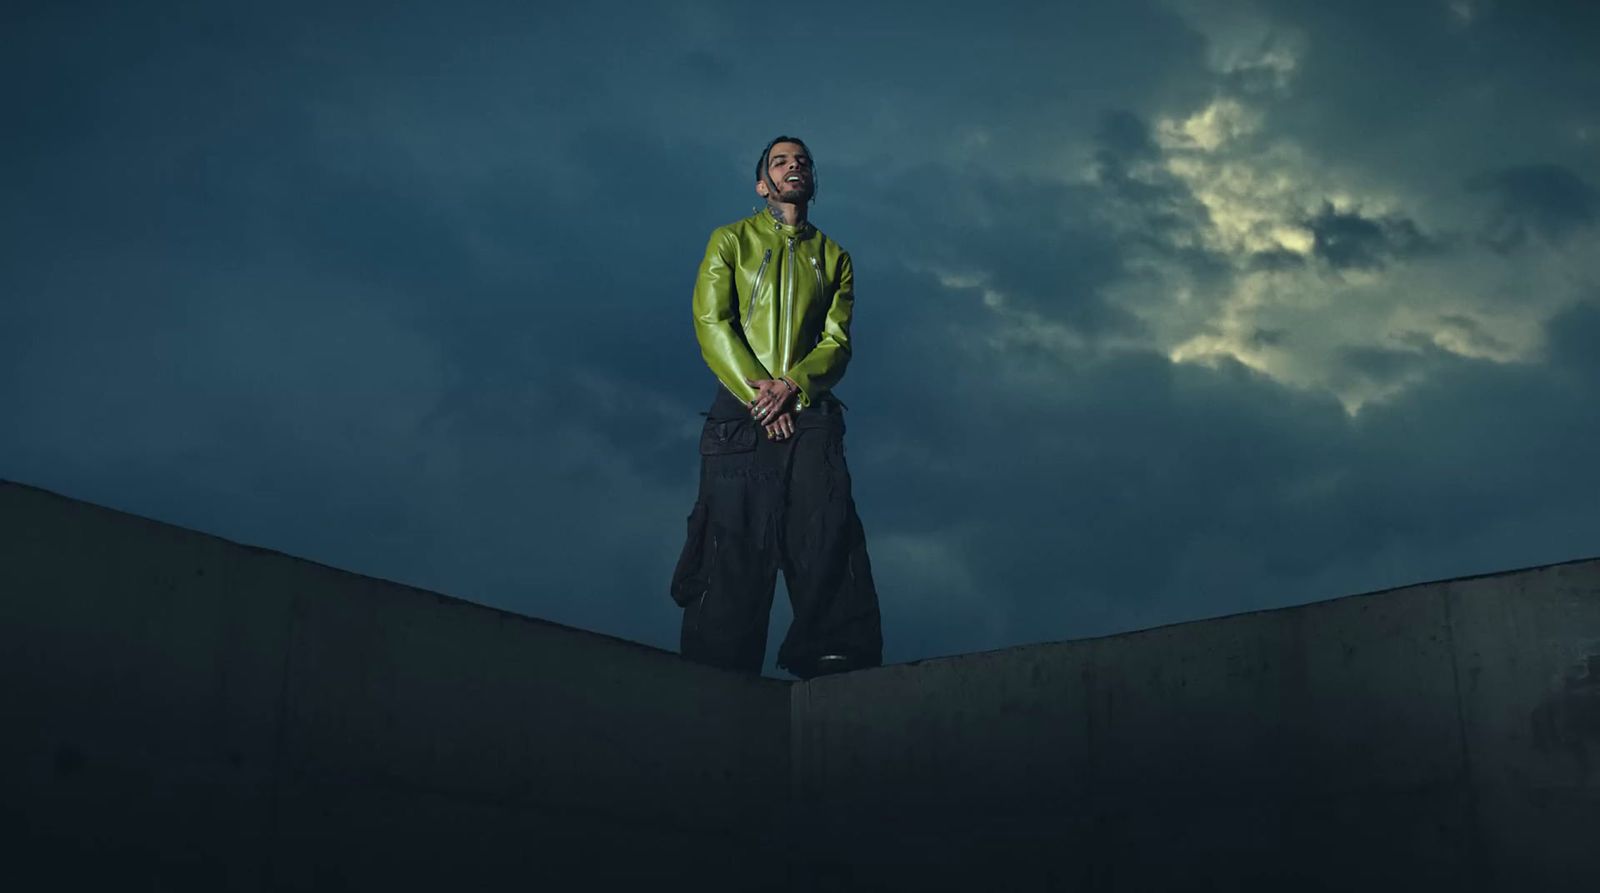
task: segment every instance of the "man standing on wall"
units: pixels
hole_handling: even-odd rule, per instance
[[[703,357],[720,382],[700,439],[701,468],[698,498],[689,518],[688,539],[673,575],[671,595],[683,609],[682,654],[700,662],[756,674],[761,670],[777,570],[783,570],[795,618],[778,653],[778,665],[803,679],[881,663],[882,641],[878,601],[843,453],[844,407],[832,394],[851,356],[849,333],[854,299],[851,257],[806,219],[817,184],[811,155],[802,140],[782,135],[769,143],[757,162],[755,190],[767,207],[712,232],[693,293],[694,324]]]

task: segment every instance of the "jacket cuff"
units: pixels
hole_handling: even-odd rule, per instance
[[[813,401],[809,378],[802,373],[792,371],[782,378],[797,387],[798,401],[798,406],[802,408],[810,406]]]

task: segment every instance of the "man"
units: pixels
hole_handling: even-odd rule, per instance
[[[766,145],[757,163],[755,190],[767,205],[749,217],[712,232],[693,294],[694,325],[704,359],[720,383],[702,432],[700,492],[689,518],[689,536],[672,578],[672,597],[684,610],[681,643],[683,655],[704,663],[752,673],[761,671],[777,570],[783,570],[795,618],[778,653],[778,665],[803,679],[881,663],[880,615],[861,523],[855,510],[843,451],[844,405],[832,395],[851,355],[849,330],[854,302],[851,257],[810,223],[806,214],[817,185],[811,155],[802,140],[782,135]]]

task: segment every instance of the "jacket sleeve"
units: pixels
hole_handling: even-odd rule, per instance
[[[851,355],[849,331],[853,312],[853,265],[848,253],[842,253],[840,257],[836,289],[825,319],[822,333],[816,346],[803,358],[788,370],[786,377],[800,388],[802,406],[808,406],[830,390],[843,376]]]
[[[735,270],[730,243],[732,235],[723,229],[712,234],[697,276],[692,302],[696,335],[704,360],[723,385],[746,404],[755,398],[756,392],[746,379],[759,380],[772,377],[749,348],[738,321],[737,297],[734,286]]]

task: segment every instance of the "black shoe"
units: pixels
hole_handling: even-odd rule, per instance
[[[839,654],[825,654],[817,658],[808,665],[791,671],[802,680],[807,680],[818,677],[846,672],[854,668],[854,664],[848,656]]]

